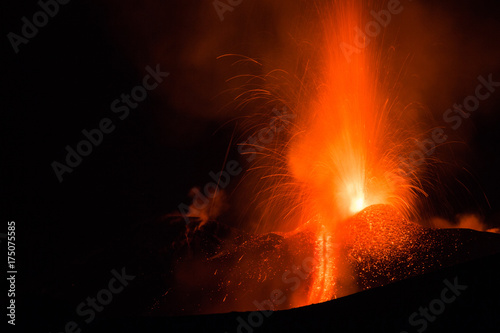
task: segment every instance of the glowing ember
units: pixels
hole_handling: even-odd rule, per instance
[[[425,229],[413,223],[409,222],[393,207],[385,205],[375,205],[367,208],[342,223],[335,237],[323,228],[318,237],[316,248],[316,256],[319,258],[315,273],[313,286],[309,298],[309,303],[316,303],[347,295],[366,288],[378,282],[373,280],[378,278],[380,274],[390,277],[405,275],[419,274],[410,268],[415,264],[410,260],[415,249],[421,251],[420,246],[429,246],[422,239]],[[392,268],[401,263],[407,263],[406,272],[396,272]],[[416,244],[418,239],[421,244]],[[415,258],[419,255],[414,253]],[[387,267],[392,267],[388,271]]]

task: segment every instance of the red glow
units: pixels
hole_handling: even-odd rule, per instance
[[[413,190],[409,179],[399,175],[397,155],[400,151],[396,147],[391,126],[398,125],[391,122],[390,113],[396,111],[395,96],[389,96],[389,88],[383,85],[381,76],[386,64],[382,64],[382,54],[373,41],[357,53],[351,54],[348,60],[339,44],[360,45],[354,28],[366,26],[365,8],[358,2],[349,1],[337,2],[325,11],[324,23],[323,63],[323,69],[316,81],[315,92],[298,112],[301,116],[302,123],[290,144],[288,159],[291,172],[299,184],[304,197],[308,198],[303,219],[314,221],[320,225],[317,242],[317,253],[319,261],[314,284],[309,297],[309,304],[325,301],[344,293],[339,288],[350,289],[345,276],[351,275],[350,268],[342,262],[342,254],[337,245],[343,241],[344,229],[342,225],[346,219],[368,206],[378,204],[391,204],[404,209],[412,207],[411,201]]]

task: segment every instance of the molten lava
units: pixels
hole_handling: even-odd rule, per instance
[[[393,112],[398,112],[395,95],[391,96],[391,86],[382,83],[391,78],[383,77],[389,71],[383,63],[384,55],[377,47],[375,42],[366,41],[363,49],[347,58],[339,46],[342,42],[351,45],[359,45],[359,38],[354,27],[364,27],[367,21],[366,11],[361,2],[347,1],[335,1],[325,11],[323,26],[324,34],[322,46],[322,70],[313,89],[314,93],[308,102],[296,111],[300,115],[297,130],[289,144],[288,165],[306,201],[304,205],[302,220],[318,223],[317,253],[320,258],[313,288],[308,303],[322,302],[357,290],[351,282],[352,270],[340,250],[344,243],[347,230],[343,224],[349,217],[374,204],[390,204],[404,211],[410,208],[414,190],[410,179],[401,175],[397,156],[402,153],[402,140],[398,140],[395,128],[402,125],[394,122],[391,117]]]

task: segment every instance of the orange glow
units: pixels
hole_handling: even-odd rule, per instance
[[[409,174],[402,172],[400,156],[407,156],[413,147],[406,141],[412,131],[400,120],[403,109],[399,104],[397,86],[400,72],[391,67],[388,55],[382,51],[383,32],[347,57],[341,45],[361,45],[357,30],[371,20],[370,10],[376,10],[373,5],[367,6],[357,1],[342,0],[318,5],[322,34],[316,49],[317,53],[299,80],[298,89],[293,89],[279,80],[283,71],[275,70],[261,77],[250,76],[249,82],[257,81],[266,83],[265,88],[248,89],[238,96],[241,105],[265,96],[273,96],[277,101],[284,102],[294,117],[283,125],[287,133],[274,136],[274,141],[247,143],[246,151],[259,148],[251,168],[256,181],[247,181],[248,191],[241,190],[247,210],[259,216],[249,220],[259,232],[295,232],[306,226],[314,236],[309,244],[314,245],[315,268],[311,273],[311,283],[306,289],[295,292],[291,306],[302,306],[326,301],[359,291],[353,269],[347,257],[353,252],[347,252],[346,242],[351,239],[364,239],[361,234],[357,237],[352,233],[364,233],[364,229],[349,230],[349,218],[371,206],[388,204],[407,217],[415,207],[413,201],[419,189],[415,170]],[[370,239],[356,248],[361,254],[363,246],[369,246],[372,239],[384,239],[384,228],[370,229]],[[248,205],[248,195],[252,190],[256,198]]]
[[[314,93],[307,104],[297,111],[301,122],[289,145],[288,164],[295,180],[299,183],[302,197],[308,197],[303,219],[314,220],[321,225],[317,240],[316,251],[318,262],[313,285],[309,297],[309,303],[321,302],[346,294],[349,287],[348,277],[352,275],[348,266],[342,263],[342,254],[339,245],[345,232],[343,222],[366,207],[377,204],[390,204],[404,211],[411,207],[411,200],[414,192],[409,180],[399,175],[397,154],[401,153],[393,127],[399,125],[391,122],[391,112],[396,111],[396,96],[389,97],[389,87],[385,85],[386,66],[382,62],[383,56],[374,40],[347,59],[339,44],[360,45],[355,28],[365,26],[368,19],[367,12],[358,1],[336,1],[326,12],[323,23],[324,33],[322,49],[321,75],[315,81]]]
[[[303,182],[305,190],[313,191],[314,201],[321,205],[319,209],[331,223],[344,219],[370,204],[388,202],[389,198],[390,185],[383,175],[386,170],[380,148],[384,145],[382,137],[386,120],[387,107],[378,88],[377,61],[369,47],[356,54],[352,54],[350,62],[346,59],[339,46],[341,41],[354,46],[356,37],[354,27],[363,26],[363,20],[360,9],[351,1],[331,8],[332,15],[325,19],[325,52],[323,62],[324,69],[316,94],[302,112],[306,114],[306,125],[301,133],[293,140],[289,157],[290,166],[295,178]],[[377,184],[377,188],[367,188],[370,181]],[[383,188],[380,179],[384,179],[388,188]]]
[[[316,268],[316,274],[314,277],[313,283],[309,297],[308,304],[327,301],[338,296],[333,292],[336,290],[336,283],[335,278],[338,274],[338,269],[336,266],[336,260],[334,260],[335,256],[339,254],[335,251],[334,244],[332,241],[332,236],[326,232],[325,228],[322,228],[318,235],[316,243],[316,254],[319,259]]]
[[[354,195],[351,200],[350,211],[350,213],[354,214],[360,211],[367,206],[365,206],[364,194],[362,193],[358,195]]]

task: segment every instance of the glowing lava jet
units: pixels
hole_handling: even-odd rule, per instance
[[[353,292],[357,289],[350,285],[349,278],[353,273],[339,249],[347,231],[342,221],[373,204],[389,204],[403,211],[410,209],[416,188],[412,184],[412,179],[401,173],[398,156],[404,153],[401,138],[397,138],[397,126],[403,126],[395,121],[394,113],[401,113],[396,103],[396,96],[390,85],[382,83],[391,79],[383,76],[390,72],[385,63],[383,53],[378,50],[375,41],[364,40],[363,48],[347,56],[339,45],[359,45],[360,37],[355,28],[365,26],[367,18],[360,2],[348,1],[337,1],[325,11],[324,26],[322,69],[309,102],[297,111],[302,122],[289,145],[289,168],[308,200],[305,205],[303,220],[318,223],[317,255],[319,262],[314,284],[308,302],[312,303],[324,301]]]
[[[287,143],[281,143],[279,152],[267,146],[265,155],[276,155],[281,162],[259,180],[276,178],[258,193],[270,193],[264,200],[263,220],[269,224],[268,232],[274,226],[287,224],[299,227],[290,232],[270,232],[254,236],[209,220],[199,224],[195,221],[187,226],[182,219],[168,221],[171,226],[190,238],[187,242],[180,240],[171,243],[181,253],[190,253],[175,258],[174,285],[153,310],[154,314],[193,314],[235,311],[280,310],[326,301],[430,271],[445,265],[450,265],[467,259],[479,238],[498,250],[500,244],[495,236],[470,235],[455,231],[441,231],[426,229],[409,221],[408,217],[415,207],[414,200],[421,189],[417,172],[405,173],[398,156],[406,156],[414,148],[406,143],[412,133],[403,120],[403,109],[397,101],[398,69],[390,68],[390,61],[377,39],[365,40],[362,48],[346,57],[340,44],[359,45],[360,41],[356,27],[363,27],[369,19],[369,6],[363,7],[360,1],[342,0],[320,8],[323,37],[321,38],[319,64],[306,74],[311,77],[301,82],[304,93],[299,100],[291,102],[296,116]],[[269,169],[268,164],[262,163],[255,168]]]

